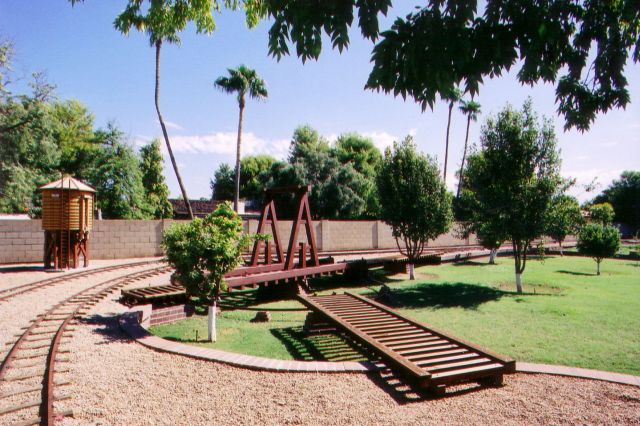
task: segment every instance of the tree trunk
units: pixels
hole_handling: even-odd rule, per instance
[[[516,273],[515,275],[516,281],[516,285],[517,293],[522,293],[521,273]]]
[[[451,102],[449,106],[448,117],[446,136],[445,156],[444,163],[443,178],[446,186],[447,171],[448,157],[449,142],[450,130],[451,119],[453,106],[454,106],[453,102]]]
[[[243,97],[240,100],[238,129],[237,142],[236,165],[235,187],[234,200],[234,210],[237,214],[238,211],[240,190],[241,148],[241,142],[243,121],[244,101]]]
[[[559,244],[559,248],[560,256],[563,257],[563,252],[562,241],[559,241],[558,244]]]
[[[495,260],[497,252],[497,249],[493,248],[490,252],[489,264],[495,264]]]
[[[460,194],[461,187],[463,179],[463,171],[466,158],[468,143],[469,131],[471,119],[471,115],[469,114],[467,118],[466,134],[463,155],[462,160],[459,177],[459,181],[456,198],[459,198]]]
[[[212,302],[208,309],[208,340],[211,342],[216,342],[217,338],[216,321],[216,317],[217,303],[215,297]]]
[[[599,277],[600,273],[600,266],[601,260],[596,260],[597,264],[597,274]]]
[[[523,269],[522,266],[522,260],[521,256],[520,245],[513,241],[512,242],[514,261],[515,273],[516,283],[516,287],[517,293],[522,293],[521,277]]]
[[[415,280],[415,265],[412,263],[408,263],[407,266],[409,270],[409,279],[411,280]]]
[[[155,82],[155,106],[168,152],[182,195],[190,217],[192,220],[194,217],[193,212],[183,183],[179,171],[171,146],[167,130],[160,110],[159,103],[160,81],[160,54],[162,42],[158,40],[155,45],[156,47],[156,59]]]

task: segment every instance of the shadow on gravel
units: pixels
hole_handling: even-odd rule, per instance
[[[65,272],[62,270],[57,270],[50,268],[45,268],[44,266],[28,265],[21,266],[0,267],[0,273],[6,273],[29,272]]]
[[[119,315],[103,315],[95,314],[88,317],[79,318],[78,323],[90,326],[92,327],[92,332],[101,336],[105,340],[96,344],[107,344],[115,342],[126,343],[136,343],[125,333],[120,328],[118,322]]]
[[[398,405],[404,405],[412,403],[417,403],[432,400],[454,397],[482,390],[487,388],[473,382],[448,387],[444,396],[435,396],[427,390],[411,384],[401,376],[388,369],[385,369],[380,371],[369,373],[368,376],[374,384],[375,384],[390,396]]]

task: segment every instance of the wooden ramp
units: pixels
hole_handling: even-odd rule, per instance
[[[372,350],[381,357],[385,364],[419,386],[428,388],[439,394],[443,393],[447,385],[463,382],[475,381],[491,385],[501,385],[503,374],[513,373],[515,369],[515,361],[507,357],[497,354],[414,321],[383,305],[358,295],[347,293],[338,295],[318,296],[298,296],[301,302],[337,327],[349,333],[352,337]]]

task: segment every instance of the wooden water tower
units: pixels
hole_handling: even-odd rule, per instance
[[[89,260],[89,234],[93,224],[95,190],[82,182],[67,175],[59,180],[49,183],[39,188],[42,192],[42,227],[45,233],[44,260],[45,267],[49,268],[53,265],[54,269],[77,267],[80,255],[84,260],[84,267],[88,266]]]

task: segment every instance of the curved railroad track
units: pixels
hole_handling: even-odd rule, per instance
[[[0,303],[16,296],[32,291],[77,279],[84,278],[107,272],[138,267],[162,262],[162,260],[155,260],[127,263],[103,267],[82,271],[69,273],[12,287],[4,289],[0,289]]]
[[[16,340],[8,343],[9,349],[0,366],[0,425],[10,424],[12,418],[24,419],[14,425],[53,425],[55,421],[74,414],[70,411],[56,411],[54,403],[71,397],[58,392],[60,388],[70,383],[55,377],[69,371],[59,365],[70,360],[59,356],[69,351],[60,347],[71,335],[72,330],[69,326],[76,324],[79,318],[86,314],[87,309],[116,290],[135,281],[150,278],[168,272],[171,268],[167,266],[156,266],[99,282],[66,298],[36,317],[22,333],[15,335]],[[113,271],[112,267],[99,271],[104,272]],[[139,262],[138,266],[154,262]],[[37,409],[37,416],[33,414]],[[124,266],[133,267],[129,264]]]

